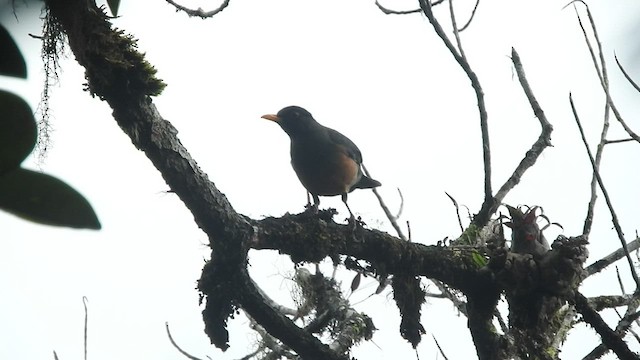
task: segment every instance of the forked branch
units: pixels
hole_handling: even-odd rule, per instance
[[[460,45],[460,51],[457,49],[447,35],[432,11],[432,4],[426,0],[419,0],[420,6],[425,15],[433,27],[437,35],[441,38],[445,45],[471,81],[471,85],[476,95],[477,103],[480,119],[484,168],[484,200],[481,209],[474,219],[474,224],[479,227],[483,227],[497,208],[493,195],[491,180],[491,159],[488,120],[483,90],[477,76],[470,65]],[[454,34],[457,34],[457,30],[454,26]]]

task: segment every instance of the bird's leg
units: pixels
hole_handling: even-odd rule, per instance
[[[311,207],[311,209],[314,214],[318,213],[319,209],[320,200],[318,195],[314,194],[311,194],[313,198],[314,203]]]
[[[311,206],[311,199],[310,194],[307,190],[307,203],[306,208],[310,208]]]
[[[343,202],[346,206],[350,214],[350,221],[356,220],[355,219],[355,217],[350,209],[350,208],[347,202],[347,193],[343,193],[341,197],[341,198]]]

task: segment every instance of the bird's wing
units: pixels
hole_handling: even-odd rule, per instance
[[[330,128],[327,128],[330,140],[335,144],[343,148],[348,156],[354,160],[358,164],[362,164],[362,154],[358,148],[350,139],[339,132]]]

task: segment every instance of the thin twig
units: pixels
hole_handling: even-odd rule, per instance
[[[640,142],[640,138],[626,123],[619,112],[612,99],[610,95],[608,87],[600,73],[598,69],[598,75],[599,79],[607,98],[607,101],[611,107],[611,109],[619,123],[621,124],[624,129],[632,138],[638,142]],[[582,3],[585,6],[588,17],[589,18],[596,42],[601,49],[601,45],[593,17],[587,4],[582,0],[575,0],[570,3],[571,4],[578,2]],[[579,16],[578,17],[579,23],[583,31],[585,37],[587,36],[583,26],[582,25]],[[597,62],[595,59],[595,55],[591,48],[590,50],[593,62]]]
[[[493,196],[491,181],[491,159],[487,112],[484,99],[484,94],[478,78],[464,55],[459,53],[435,17],[432,11],[432,5],[426,0],[419,0],[420,6],[437,34],[442,40],[460,66],[465,72],[470,80],[476,96],[480,119],[480,123],[482,142],[484,169],[484,200],[481,209],[474,220],[475,225],[482,227],[487,223],[490,217],[497,208]]]
[[[626,293],[623,282],[621,278],[619,269],[617,266],[615,267],[617,280],[620,287],[621,291],[622,294],[626,294]]]
[[[397,188],[398,193],[400,200],[400,205],[398,211],[395,216],[395,219],[399,219],[401,217],[404,207],[404,198],[401,190],[399,189],[401,188]]]
[[[457,30],[461,32],[467,29],[467,28],[471,23],[476,13],[480,0],[476,0],[476,3],[468,20],[465,24],[464,26]]]
[[[448,1],[449,5],[449,9],[452,25],[454,36],[455,39],[458,47],[458,51],[461,57],[466,60],[466,56],[464,52],[459,34],[459,30],[458,30],[456,21],[455,14],[453,7],[453,0]]]
[[[435,336],[435,335],[432,334],[433,339],[441,355],[442,355],[445,360],[448,360],[448,358],[439,344]]]
[[[422,10],[421,9],[417,9],[402,11],[393,10],[388,8],[384,7],[376,0],[375,5],[385,14],[390,15],[388,14],[399,15],[403,15],[422,12]]]
[[[466,307],[466,303],[456,296],[456,294],[451,291],[444,283],[438,280],[434,279],[430,279],[447,299],[451,301],[458,311],[466,317],[468,317],[468,315]]]
[[[624,235],[620,225],[616,214],[611,202],[611,200],[601,178],[587,141],[572,98],[570,93],[569,98],[573,114],[577,124],[584,144],[591,163],[593,171],[596,176],[600,189],[602,192],[612,217],[613,224],[625,253],[625,256],[629,263],[631,273],[637,288],[640,288],[640,280],[635,270],[633,262],[631,258],[627,244],[624,238]]]
[[[639,92],[640,92],[640,86],[635,82],[633,80],[625,70],[620,63],[617,57],[617,53],[616,55],[614,51],[614,58],[619,68],[625,77],[634,88]]]
[[[608,76],[606,64],[603,53],[601,44],[598,37],[595,23],[591,21],[592,30],[595,37],[600,63],[596,57],[595,53],[577,10],[574,2],[574,9],[587,46],[592,59],[593,65],[604,88],[608,99],[610,94]],[[583,227],[583,235],[589,236],[593,222],[595,205],[597,200],[597,180],[594,173],[590,185],[590,197]],[[606,99],[603,125],[599,142],[596,150],[595,163],[599,170],[609,127],[610,102]]]
[[[494,314],[494,318],[496,318],[504,334],[507,334],[509,330],[509,329],[498,309],[495,309]]]
[[[625,143],[626,142],[635,141],[635,140],[631,138],[627,138],[625,139],[609,140],[605,140],[605,144]]]
[[[179,4],[172,0],[166,0],[167,2],[175,7],[177,11],[183,11],[191,17],[209,18],[214,16],[224,10],[229,4],[231,0],[224,0],[222,4],[217,8],[213,10],[209,11],[205,11],[201,8],[195,9],[190,9]]]
[[[84,322],[84,360],[87,360],[88,338],[88,310],[87,306],[88,298],[84,295],[82,299],[83,301],[85,315]]]
[[[188,358],[192,360],[201,360],[201,359],[192,355],[191,355],[178,346],[176,342],[174,340],[170,332],[168,322],[165,322],[165,326],[168,337],[172,345],[183,355]]]
[[[383,211],[389,220],[391,224],[396,231],[398,235],[402,240],[407,241],[407,238],[402,231],[397,221],[398,218],[393,216],[393,215],[379,193],[376,188],[371,188],[376,197]],[[401,214],[404,200],[401,193],[398,188],[402,202],[400,206],[400,210],[397,214]],[[363,164],[362,166],[363,170],[366,176],[370,176],[369,172]]]

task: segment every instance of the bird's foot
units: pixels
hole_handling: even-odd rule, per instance
[[[351,217],[346,219],[348,223],[349,227],[351,231],[354,235],[355,237],[355,233],[358,228],[363,228],[365,224],[366,225],[364,221],[362,221],[362,219],[359,215],[357,218],[352,214],[351,213]]]
[[[307,211],[313,214],[317,214],[319,212],[319,208],[318,205],[309,203],[305,206],[305,211]]]

